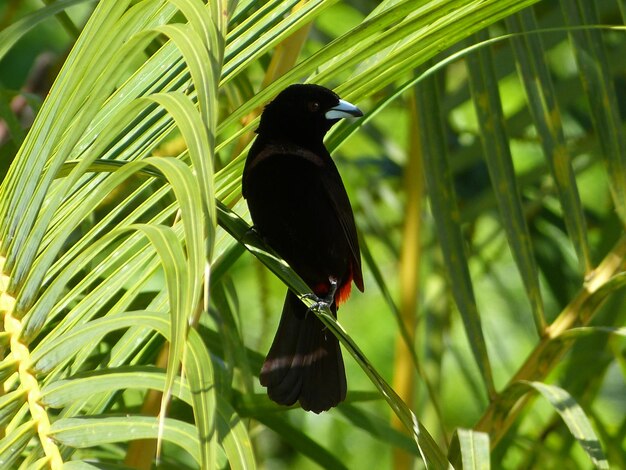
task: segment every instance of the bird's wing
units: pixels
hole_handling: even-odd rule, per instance
[[[350,248],[353,260],[353,279],[360,291],[364,290],[362,274],[360,251],[357,232],[352,209],[347,193],[338,171],[333,161],[329,157],[330,163],[327,162],[322,171],[322,183],[329,197],[330,202],[333,207],[342,227]]]
[[[271,142],[262,146],[262,150],[255,152],[252,159],[247,160],[243,176],[243,193],[246,198],[246,176],[256,166],[268,159],[281,155],[290,155],[309,162],[320,171],[320,178],[324,189],[339,221],[349,245],[352,256],[352,271],[353,279],[360,291],[364,291],[359,244],[353,213],[346,190],[336,166],[328,153],[321,155],[302,147],[287,143]]]

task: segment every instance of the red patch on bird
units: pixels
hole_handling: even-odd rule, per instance
[[[337,291],[335,296],[336,302],[338,306],[346,301],[350,296],[353,277],[352,271],[350,271],[348,276],[344,283],[340,285]]]
[[[351,288],[353,280],[352,272],[350,272],[347,279],[337,289],[335,296],[336,305],[338,306],[346,301],[349,297],[351,293]],[[313,292],[319,297],[323,297],[329,294],[330,288],[330,282],[320,282],[313,287]]]
[[[314,294],[320,297],[326,296],[329,292],[330,288],[330,286],[328,282],[322,282],[315,285],[312,290],[313,290]]]

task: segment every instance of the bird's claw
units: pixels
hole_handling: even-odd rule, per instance
[[[328,308],[332,305],[332,301],[330,301],[326,298],[321,298],[313,294],[310,294],[305,297],[314,301],[314,303],[308,307],[307,312],[311,311],[315,311],[319,312],[323,311]]]
[[[244,243],[248,243],[253,242],[258,240],[262,240],[262,238],[260,234],[257,229],[253,226],[250,226],[243,235],[241,239]]]
[[[337,279],[333,276],[329,277],[330,288],[328,294],[324,297],[319,297],[313,293],[309,293],[302,295],[303,298],[312,300],[315,302],[307,309],[307,313],[312,310],[319,312],[330,308],[334,301],[335,294],[337,289]]]

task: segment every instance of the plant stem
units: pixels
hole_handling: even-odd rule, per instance
[[[602,289],[623,267],[626,256],[626,235],[623,235],[614,247],[594,271],[586,278],[580,291],[547,329],[545,335],[504,389],[493,399],[485,412],[473,429],[489,433],[492,450],[515,421],[533,395],[527,393],[528,389],[520,386],[520,381],[543,381],[573,344],[573,340],[564,340],[561,335],[573,327],[587,325],[603,303],[611,289]]]

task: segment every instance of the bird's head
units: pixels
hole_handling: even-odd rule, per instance
[[[333,124],[346,117],[358,117],[364,115],[357,107],[341,99],[332,91],[319,85],[307,84],[296,84],[288,87],[278,94],[275,99],[266,106],[262,114],[257,134],[268,138],[284,140],[297,144],[308,146],[316,146],[322,143],[323,137]]]

